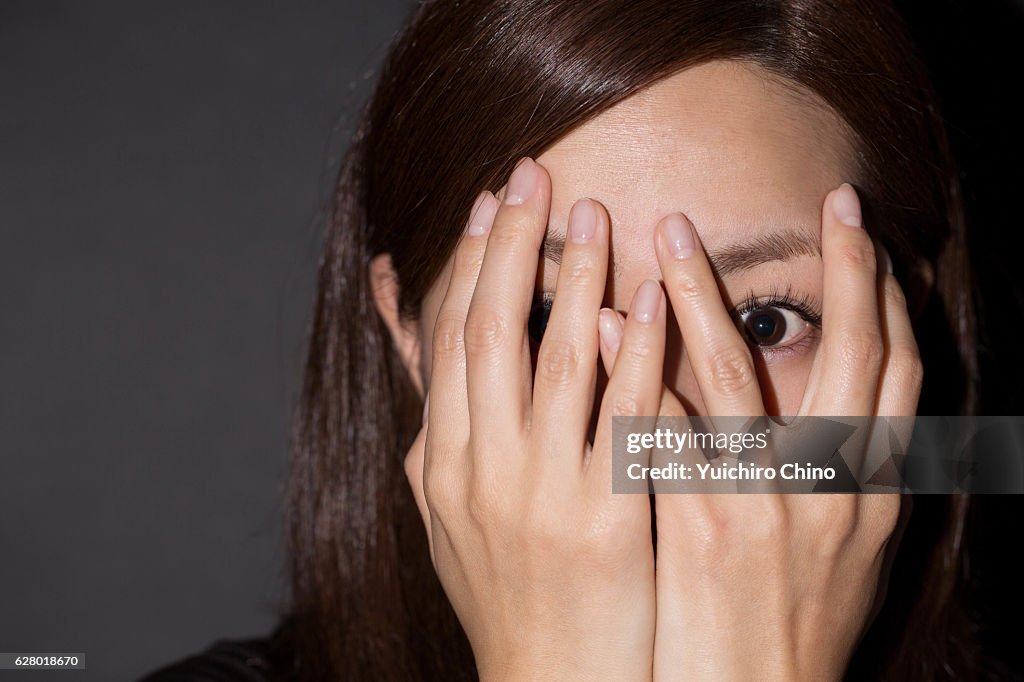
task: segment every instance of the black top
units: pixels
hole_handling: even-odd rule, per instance
[[[252,639],[250,640],[219,640],[202,652],[168,665],[144,677],[138,682],[270,682],[273,677],[271,639]]]

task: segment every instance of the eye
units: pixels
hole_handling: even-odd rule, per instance
[[[553,294],[546,292],[535,298],[528,319],[528,333],[531,340],[540,345],[550,316],[553,303]]]
[[[744,334],[752,345],[763,347],[785,346],[799,340],[813,325],[796,311],[776,306],[760,306],[741,314],[740,318]]]

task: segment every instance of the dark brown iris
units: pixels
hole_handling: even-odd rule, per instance
[[[770,346],[775,345],[784,338],[786,330],[786,321],[782,311],[775,308],[759,308],[750,312],[744,323],[745,331],[752,343],[762,346]]]

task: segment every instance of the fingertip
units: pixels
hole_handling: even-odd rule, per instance
[[[570,209],[569,218],[568,234],[571,240],[576,243],[587,243],[593,240],[599,227],[599,217],[595,202],[587,198],[583,198],[576,201]]]
[[[478,211],[481,205],[486,199],[489,192],[488,190],[483,190],[477,195],[471,208],[470,215],[470,222]]]
[[[689,258],[695,253],[697,246],[694,227],[688,217],[680,212],[674,212],[662,218],[659,222],[656,229],[656,247],[662,256],[670,256],[677,260],[684,260]]]
[[[640,286],[635,293],[629,316],[644,324],[648,324],[656,321],[664,306],[662,286],[657,280],[647,279]]]
[[[599,313],[599,332],[602,345],[611,353],[616,353],[620,347],[623,333],[623,324],[619,316],[615,311],[608,308],[602,308]]]
[[[829,194],[832,214],[842,224],[852,227],[863,227],[860,201],[857,193],[851,184],[844,182]]]
[[[504,200],[505,204],[514,206],[523,204],[533,195],[537,188],[539,176],[537,164],[530,157],[523,157],[516,165],[509,179]]]
[[[487,233],[491,227],[499,205],[498,201],[490,191],[486,190],[479,194],[471,211],[470,217],[466,231],[469,236],[481,236]]]
[[[509,178],[502,201],[505,205],[514,206],[523,205],[536,196],[549,194],[550,176],[544,167],[533,158],[526,156],[518,161]]]

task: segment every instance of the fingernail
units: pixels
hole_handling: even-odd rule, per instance
[[[569,231],[572,241],[578,243],[586,243],[591,241],[595,235],[597,223],[597,212],[593,202],[587,199],[581,199],[574,204],[570,211],[569,222]]]
[[[862,222],[861,209],[859,199],[855,190],[849,183],[844,183],[834,192],[833,199],[832,209],[837,219],[844,224],[853,227],[862,227]]]
[[[657,315],[662,293],[661,285],[656,281],[648,279],[643,282],[638,289],[634,297],[632,308],[631,316],[643,323],[648,323],[654,320]]]
[[[665,217],[662,221],[662,233],[664,244],[672,256],[680,260],[688,258],[694,253],[695,243],[691,224],[681,213],[674,213]]]
[[[519,205],[523,203],[532,195],[536,188],[538,178],[537,165],[533,160],[527,157],[520,161],[509,179],[508,188],[505,198],[505,205]]]
[[[622,337],[622,328],[617,314],[610,309],[604,308],[599,311],[599,332],[602,341],[609,350],[616,353],[620,346]]]
[[[488,231],[493,220],[496,209],[495,202],[491,201],[491,197],[490,192],[486,191],[480,194],[471,210],[469,224],[467,228],[467,234],[471,236],[479,236],[484,234]]]

